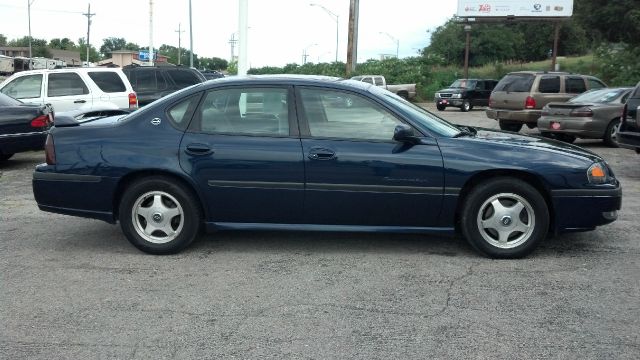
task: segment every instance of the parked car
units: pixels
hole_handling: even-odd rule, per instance
[[[51,104],[55,112],[61,112],[79,109],[90,109],[96,107],[104,108],[131,109],[137,108],[137,96],[121,69],[115,68],[69,68],[65,69],[21,71],[13,75],[0,84],[0,92],[29,104]]]
[[[563,103],[549,103],[542,109],[541,116],[537,123],[539,129],[542,136],[552,137],[567,142],[572,142],[577,138],[587,138],[602,139],[609,147],[617,147],[617,133],[624,105],[633,88],[627,87],[620,88],[608,88],[588,91]]]
[[[617,136],[618,144],[622,147],[632,149],[640,154],[640,81],[636,86],[627,100],[622,112],[624,121],[622,121]]]
[[[606,162],[597,155],[572,145],[536,137],[453,125],[383,89],[359,82],[334,78],[282,75],[226,78],[181,90],[129,115],[103,118],[79,123],[70,117],[58,117],[48,136],[45,149],[46,163],[36,167],[33,177],[33,194],[41,210],[118,222],[131,243],[145,252],[157,254],[175,253],[193,241],[202,225],[209,230],[237,229],[416,232],[453,235],[458,229],[478,252],[494,257],[524,257],[549,233],[590,230],[615,220],[621,204],[621,188]],[[351,97],[352,107],[334,107],[335,97]]]
[[[352,80],[359,81],[371,84],[385,89],[405,99],[411,99],[415,98],[416,94],[416,84],[404,84],[392,85],[387,83],[385,77],[380,75],[363,75],[361,76],[355,76],[351,78]]]
[[[487,117],[497,120],[502,130],[518,132],[525,123],[529,128],[535,128],[541,115],[541,109],[550,102],[565,102],[571,98],[588,90],[600,89],[607,87],[602,81],[594,77],[563,72],[519,71],[508,74],[499,81],[490,96],[489,107],[486,111]]]
[[[35,105],[25,104],[20,101],[0,93],[0,162],[4,162],[13,156],[15,153],[36,150],[43,150],[46,137],[46,134],[50,127],[54,118],[54,114],[50,105]]]
[[[438,110],[443,111],[449,106],[457,107],[464,112],[470,111],[475,106],[488,106],[489,100],[491,92],[499,81],[488,79],[457,79],[448,88],[440,90],[435,93],[434,99]]]
[[[206,81],[206,78],[197,70],[191,68],[178,66],[125,66],[123,70],[137,94],[140,107],[144,106],[163,97],[183,88]]]

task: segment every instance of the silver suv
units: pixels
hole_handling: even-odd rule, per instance
[[[602,81],[592,76],[581,75],[561,72],[521,71],[509,73],[500,80],[492,92],[489,101],[489,107],[486,111],[487,117],[497,120],[502,130],[518,132],[524,123],[530,128],[535,128],[541,115],[541,109],[550,102],[565,102],[571,98],[588,90],[597,89],[607,87]]]

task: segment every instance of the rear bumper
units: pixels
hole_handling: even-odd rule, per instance
[[[0,153],[10,154],[27,151],[43,150],[47,134],[47,130],[42,132],[36,132],[20,134],[4,134],[0,135]]]
[[[598,226],[609,224],[617,219],[617,212],[620,210],[622,201],[622,190],[619,184],[617,186],[603,189],[577,189],[553,190],[551,193],[555,214],[555,226],[557,232],[585,231],[594,229]]]
[[[569,117],[565,118],[556,118],[544,116],[538,119],[537,124],[540,131],[555,133],[565,133],[575,135],[580,137],[599,138],[603,138],[607,127],[608,123],[601,121],[595,120],[592,118],[573,118]],[[551,129],[551,123],[558,123],[560,127],[559,129]]]
[[[497,109],[490,108],[486,110],[486,117],[497,120],[507,120],[516,122],[527,123],[533,123],[535,124],[541,115],[541,110],[519,110]]]
[[[90,175],[69,174],[52,172],[49,166],[43,164],[38,166],[33,174],[32,185],[34,197],[40,209],[44,211],[102,220],[111,223],[115,223],[115,218],[113,208],[114,193],[117,183],[115,178]]]

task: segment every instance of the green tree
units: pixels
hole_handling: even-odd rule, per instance
[[[227,60],[216,57],[212,57],[210,58],[199,58],[199,64],[201,69],[216,70],[223,70],[227,69],[228,65],[228,64]]]
[[[0,34],[0,46],[6,46],[7,44],[7,38],[4,34]]]
[[[49,48],[65,50],[76,50],[77,48],[76,44],[68,38],[54,38],[49,41]]]
[[[78,39],[78,47],[77,47],[80,53],[80,57],[82,61],[86,61],[86,51],[87,53],[86,41],[84,37]],[[96,62],[101,60],[102,58],[99,53],[93,45],[89,45],[89,61],[92,62]]]
[[[110,37],[103,39],[103,43],[100,48],[100,52],[103,56],[107,57],[111,57],[111,52],[118,50],[123,50],[127,44],[127,41],[123,38]]]
[[[32,52],[32,57],[51,57],[51,54],[47,47],[48,41],[44,39],[31,38]],[[7,43],[7,46],[16,47],[29,47],[29,36],[24,36],[24,37],[12,40]]]
[[[574,16],[586,31],[590,39],[597,41],[603,40],[609,42],[622,42],[634,45],[640,45],[640,5],[638,0],[618,0],[614,1],[594,0],[577,0],[574,6]]]

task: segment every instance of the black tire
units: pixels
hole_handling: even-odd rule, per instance
[[[446,106],[442,105],[438,105],[440,104],[436,105],[437,110],[442,111],[444,111],[446,108]]]
[[[523,125],[522,123],[504,120],[499,120],[499,126],[501,130],[513,132],[519,132],[521,129]]]
[[[515,178],[503,177],[483,182],[474,187],[464,201],[463,206],[460,226],[463,234],[472,247],[484,255],[493,258],[521,258],[532,252],[541,240],[546,237],[549,225],[549,211],[546,203],[539,191],[524,181]],[[503,207],[499,210],[493,205],[495,200]],[[518,203],[522,210],[517,212]],[[484,226],[485,222],[489,225]]]
[[[533,129],[537,127],[537,123],[526,123],[526,125],[529,129]]]
[[[576,138],[574,135],[559,133],[560,134],[556,134],[558,140],[563,141],[561,142],[571,143],[575,142]]]
[[[408,100],[408,93],[404,91],[401,91],[396,94],[406,100]]]
[[[466,112],[470,111],[473,107],[469,101],[465,99],[460,109],[462,112]]]
[[[162,176],[151,176],[132,183],[126,190],[120,202],[119,211],[119,219],[123,233],[134,246],[147,253],[160,255],[177,253],[191,243],[196,237],[199,231],[202,215],[198,205],[199,201],[189,189],[172,179]],[[157,230],[149,229],[150,224],[156,225]],[[144,216],[145,209],[150,209],[147,211],[148,217]],[[152,209],[155,205],[158,209]],[[151,233],[145,234],[146,230]]]
[[[0,162],[3,162],[11,158],[14,154],[12,153],[4,153],[0,152]]]
[[[613,119],[608,125],[605,131],[605,133],[603,139],[604,143],[608,146],[614,148],[618,148],[619,146],[617,140],[617,134],[618,128],[620,124],[620,119]]]

